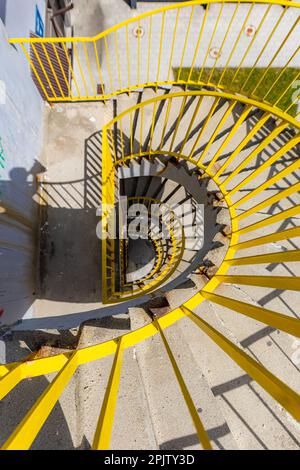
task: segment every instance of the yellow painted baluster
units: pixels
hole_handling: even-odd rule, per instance
[[[219,11],[215,24],[209,43],[206,51],[203,63],[201,67],[200,72],[198,78],[198,83],[201,81],[202,75],[204,71],[207,59],[217,30],[220,20],[223,10],[224,6],[224,2],[222,2]],[[206,80],[205,80],[206,82],[208,81]]]
[[[156,78],[156,82],[160,81],[159,80],[161,64],[162,50],[164,37],[165,27],[165,20],[166,12],[164,11],[162,15],[162,21],[161,28],[160,41],[158,58],[157,71]]]
[[[83,71],[81,63],[78,52],[77,45],[78,44],[74,43],[73,46],[74,53],[79,71],[80,75],[81,76],[85,92],[86,93],[85,98],[88,98],[89,94],[86,80]]]
[[[198,163],[202,163],[204,160],[206,155],[214,142],[215,139],[218,134],[224,125],[230,115],[233,111],[234,108],[236,104],[236,101],[232,101],[229,105],[227,109],[217,125],[216,126],[214,131],[210,138],[201,155],[198,160]]]
[[[283,131],[287,128],[288,125],[285,121],[276,127],[260,144],[256,146],[254,150],[244,159],[242,161],[234,170],[230,172],[230,174],[222,183],[222,187],[226,187],[232,179],[240,173],[242,169],[244,169],[247,165],[250,162],[262,151]],[[232,154],[231,157],[232,159]]]
[[[24,44],[22,43],[20,43],[22,49],[27,59],[36,78],[44,94],[48,101],[50,101],[50,97],[48,93],[45,88],[45,87],[37,70],[33,62],[30,57],[29,53],[28,53]]]
[[[225,276],[217,275],[216,277],[218,281],[225,283],[243,285],[262,287],[268,287],[274,289],[300,291],[300,277],[269,276],[245,276],[239,275]]]
[[[262,365],[253,359],[204,320],[185,307],[182,307],[182,311],[216,344],[235,362],[260,385],[292,415],[296,420],[300,421],[300,396],[283,382],[275,376]]]
[[[68,384],[76,370],[78,365],[77,356],[77,351],[75,351],[71,357],[50,385],[46,389],[12,434],[4,444],[1,450],[25,450],[29,449],[36,437],[58,400],[61,394]]]
[[[46,57],[52,73],[59,90],[61,97],[65,97],[65,96],[61,87],[61,85],[55,70],[53,66],[52,61],[49,56],[47,49],[43,43],[42,46],[44,53]]]
[[[276,329],[287,332],[287,333],[300,338],[300,320],[289,316],[247,303],[236,300],[231,298],[218,295],[201,290],[201,294],[205,299],[246,316],[255,320],[266,324]],[[252,261],[250,261],[250,264],[255,264],[257,257],[253,257]],[[234,260],[226,260],[227,264],[231,261],[238,261],[238,258]],[[273,261],[274,255],[272,258],[267,258]],[[237,264],[229,264],[233,266]],[[246,259],[251,260],[251,257]],[[298,254],[298,261],[300,258]]]
[[[202,127],[195,142],[191,151],[189,155],[189,159],[192,159],[196,150],[197,147],[201,139],[201,138],[205,131],[217,107],[220,101],[220,98],[216,96],[208,114]]]
[[[227,86],[229,89],[233,85],[236,78],[248,54],[263,25],[268,14],[272,7],[272,4],[270,4],[264,13],[255,33],[252,38],[244,54],[243,55],[241,60],[234,74],[232,79],[228,85]]]
[[[100,60],[97,47],[97,43],[95,40],[93,43],[94,47],[94,51],[96,60],[97,67],[99,76],[100,84],[102,92],[101,94],[103,95],[105,91],[104,90],[104,84],[102,71],[100,63]],[[98,92],[97,93],[98,95]]]
[[[278,232],[272,233],[271,234],[245,241],[231,246],[233,250],[237,251],[267,244],[282,240],[288,240],[300,236],[300,227],[295,227],[297,228],[292,228]]]
[[[167,82],[169,82],[173,63],[173,59],[175,46],[177,32],[178,26],[178,22],[181,9],[180,11],[179,7],[177,10],[174,28],[173,33],[172,42],[170,51],[169,64],[168,69]]]
[[[117,33],[118,32],[114,31],[114,41],[116,53],[117,71],[118,78],[120,91],[122,88],[121,70],[120,65],[120,56],[119,52],[118,39]]]
[[[121,371],[123,356],[122,336],[118,341],[118,342],[114,360],[104,397],[96,431],[93,442],[93,450],[107,450],[110,446],[110,441],[113,425],[114,417],[118,394]]]
[[[194,69],[195,65],[199,50],[200,45],[203,35],[204,28],[206,24],[207,17],[209,9],[207,7],[204,12],[204,16],[199,33],[196,46],[195,51],[190,69],[190,71],[188,77],[187,82],[190,82]]]
[[[209,439],[194,403],[179,369],[178,365],[165,336],[161,327],[158,319],[154,319],[154,324],[159,332],[165,347],[168,356],[172,366],[184,399],[188,408],[189,412],[198,435],[199,440],[202,445],[204,450],[213,450]]]
[[[222,53],[224,46],[225,43],[228,36],[233,22],[235,18],[239,8],[240,3],[239,0],[235,7],[234,11],[232,15],[225,34],[220,47],[219,49],[219,53],[216,58],[214,64],[212,68],[208,79],[207,82],[210,83],[212,79],[213,75],[219,59]]]
[[[62,44],[64,51],[69,67],[71,74],[72,79],[73,79],[77,94],[76,98],[80,99],[81,97],[80,89],[78,84],[76,76],[71,62],[68,51],[64,42]]]
[[[240,30],[237,38],[235,41],[225,65],[223,69],[223,71],[218,82],[218,86],[221,86],[223,80],[227,71],[229,65],[234,54],[241,37],[244,32],[246,25],[254,7],[255,3],[252,3],[246,15]]]
[[[89,75],[91,84],[94,94],[93,98],[96,99],[97,95],[97,89],[94,78],[91,66],[91,64],[89,56],[87,46],[85,41],[83,44],[83,47],[86,61],[88,68]]]
[[[47,81],[49,87],[52,93],[53,97],[53,99],[56,99],[57,97],[56,93],[54,89],[48,73],[45,68],[43,62],[40,57],[40,55],[37,51],[35,45],[36,44],[32,44],[32,48],[44,75]],[[44,45],[41,46],[44,47]]]
[[[127,70],[128,84],[128,88],[130,87],[131,83],[131,63],[130,54],[129,39],[129,35],[128,26],[126,23],[125,35],[126,33],[126,48],[127,66]]]
[[[239,154],[243,149],[264,125],[268,120],[271,116],[271,113],[266,112],[260,119],[246,135],[244,138],[236,148],[226,160],[216,174],[215,177],[219,178],[225,171],[230,164]]]
[[[207,171],[210,172],[213,166],[218,160],[224,150],[230,142],[243,123],[247,118],[251,111],[252,111],[253,107],[252,105],[247,105],[234,125],[230,131],[227,135],[219,149],[217,151],[207,167]]]
[[[291,217],[298,216],[300,213],[300,205],[298,205],[291,208],[281,212],[272,216],[267,217],[264,219],[258,222],[254,223],[242,228],[235,232],[232,232],[238,235],[242,235],[262,228],[267,226],[268,228],[271,224],[276,223],[289,218]]]
[[[297,193],[300,189],[300,183],[296,183],[298,184],[293,185],[282,191],[278,191],[278,193],[271,197],[266,199],[252,207],[244,212],[243,212],[234,218],[237,222],[248,217],[253,214],[257,213],[263,210],[263,209],[272,205],[279,201],[281,201],[289,196],[293,194],[297,194]]]
[[[69,80],[66,75],[65,72],[64,68],[62,64],[61,59],[57,51],[57,49],[56,45],[52,43],[52,46],[57,59],[59,65],[64,79],[66,85],[68,89],[69,97],[71,99],[73,98],[71,89],[70,85]]]
[[[180,81],[181,74],[184,60],[185,55],[188,42],[188,39],[192,21],[194,14],[195,7],[194,4],[191,8],[191,11],[189,19],[188,25],[185,36],[184,44],[182,52],[181,58],[178,75],[177,79]]]

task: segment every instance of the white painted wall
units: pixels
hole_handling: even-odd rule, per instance
[[[31,30],[35,31],[35,5],[38,4],[41,14],[45,15],[45,0],[8,0],[7,5],[5,28],[0,19],[0,80],[5,84],[6,94],[5,104],[0,104],[0,136],[5,156],[5,168],[0,170],[0,206],[1,210],[0,237],[0,326],[4,324],[11,324],[25,316],[30,318],[34,299],[33,293],[35,289],[35,266],[37,223],[37,206],[33,199],[33,194],[35,190],[35,179],[34,174],[39,168],[34,162],[38,161],[42,143],[42,123],[43,103],[31,77],[29,66],[22,52],[9,44],[7,38],[14,36],[29,36]]]
[[[46,0],[7,0],[5,26],[9,37],[27,37],[30,35],[30,31],[35,31],[35,6],[37,5],[42,16],[45,20]]]

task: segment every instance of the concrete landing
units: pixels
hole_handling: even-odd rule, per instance
[[[102,161],[101,146],[101,130],[106,121],[112,118],[112,109],[110,104],[92,103],[60,105],[47,109],[45,128],[47,133],[45,139],[43,157],[46,172],[41,175],[36,200],[40,207],[41,220],[38,292],[39,299],[35,306],[35,317],[64,315],[98,308],[102,306],[101,301],[100,255],[101,245],[96,235],[96,228],[99,220],[95,213],[101,202],[101,190],[100,181]]]

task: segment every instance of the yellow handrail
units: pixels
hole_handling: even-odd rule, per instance
[[[129,19],[104,31],[93,37],[63,38],[12,38],[9,43],[21,46],[28,60],[42,93],[49,102],[91,101],[108,99],[118,94],[146,86],[172,85],[178,83],[187,86],[200,86],[207,85],[244,94],[261,102],[266,102],[295,115],[295,103],[291,102],[292,86],[297,79],[300,65],[299,44],[300,3],[284,0],[199,0],[165,6]],[[260,18],[259,5],[268,5],[250,41],[246,40],[246,28]],[[60,70],[62,56],[68,64],[68,69]],[[165,28],[171,28],[172,39],[169,43]],[[244,67],[248,70],[247,77],[239,82]],[[138,32],[136,39],[132,33],[136,29],[140,32],[142,27],[143,37]],[[274,67],[280,67],[280,80],[277,72],[271,72]],[[67,84],[68,96],[64,91],[67,73],[69,77]],[[261,33],[266,30],[272,30],[265,39]],[[279,16],[275,14],[278,5],[283,7]],[[283,31],[281,25],[290,23],[289,29]],[[217,47],[216,56],[211,60],[212,50]],[[74,54],[74,62],[70,61],[69,52]],[[121,43],[122,37],[126,38],[124,48]],[[203,11],[202,4],[208,4],[208,8]],[[48,53],[54,49],[54,56]],[[261,44],[257,48],[258,38]],[[35,54],[30,54],[30,48]],[[37,50],[36,45],[42,46]],[[43,64],[48,63],[47,69]]]
[[[157,289],[167,282],[177,269],[181,261],[185,246],[185,239],[184,228],[175,213],[169,205],[153,198],[145,197],[130,197],[127,202],[137,201],[142,204],[145,202],[148,204],[156,204],[165,209],[172,216],[172,224],[164,219],[163,224],[166,228],[170,236],[171,245],[170,254],[170,258],[165,260],[164,264],[162,265],[159,258],[160,248],[158,251],[158,259],[150,273],[142,278],[137,283],[124,284],[125,289],[118,290],[114,289],[110,295],[107,285],[107,276],[103,275],[109,271],[110,275],[114,272],[113,279],[116,279],[115,268],[115,257],[108,255],[107,241],[106,237],[101,241],[104,246],[103,254],[106,253],[106,256],[102,258],[102,270],[103,274],[102,283],[102,299],[103,303],[115,303],[133,299],[147,294]],[[106,206],[106,197],[104,193],[102,196],[102,204]],[[132,288],[128,291],[125,287],[130,285]],[[107,231],[110,231],[108,219]],[[151,240],[151,234],[149,239]],[[155,242],[154,238],[152,241]]]
[[[114,153],[111,157],[116,166],[135,159],[158,155],[172,156],[179,159],[187,160],[207,173],[208,177],[213,178],[222,193],[232,215],[232,232],[238,234],[238,223],[240,219],[244,219],[258,210],[275,202],[280,198],[295,193],[298,189],[299,183],[281,193],[263,201],[259,206],[244,212],[238,216],[232,214],[236,207],[240,206],[239,201],[231,203],[232,195],[255,177],[268,168],[283,155],[300,142],[300,135],[297,135],[285,144],[258,168],[254,171],[235,188],[228,190],[228,185],[234,177],[239,175],[247,163],[251,162],[261,150],[271,143],[287,126],[292,125],[300,130],[300,123],[289,115],[285,115],[282,111],[276,111],[277,117],[283,119],[250,154],[226,178],[221,181],[220,176],[237,157],[247,143],[270,117],[272,108],[266,104],[261,104],[260,106],[265,112],[255,126],[230,154],[219,170],[215,171],[213,167],[225,146],[234,137],[234,133],[240,129],[236,124],[230,132],[230,137],[221,146],[221,150],[217,151],[212,160],[205,164],[204,160],[209,148],[213,145],[217,132],[213,132],[202,153],[200,158],[193,158],[196,147],[199,143],[203,134],[203,130],[209,121],[207,117],[199,133],[196,137],[195,143],[189,153],[184,153],[185,148],[191,128],[191,122],[188,123],[180,153],[170,151],[174,144],[178,128],[178,122],[181,122],[181,136],[184,131],[182,123],[179,118],[170,139],[171,147],[165,145],[163,136],[166,130],[166,121],[170,112],[170,108],[175,101],[179,101],[179,115],[182,115],[188,97],[198,97],[198,102],[195,108],[199,110],[201,102],[205,96],[215,98],[208,113],[209,119],[213,115],[220,100],[226,98],[229,103],[219,121],[217,127],[220,131],[225,124],[236,104],[241,103],[245,105],[245,110],[238,121],[240,126],[252,108],[259,106],[258,101],[221,92],[207,91],[189,91],[157,96],[149,100],[142,102],[123,112],[112,120],[104,127],[103,132],[112,134],[114,128],[120,121],[132,130],[132,122],[130,118],[135,110],[140,112],[140,127],[143,128],[143,121],[146,108],[152,108],[151,131],[150,145],[155,138],[161,144],[153,149],[151,144],[147,151],[143,151],[141,143],[139,152],[134,154],[125,153],[123,148],[120,154],[114,147]],[[269,186],[274,184],[283,177],[300,167],[299,159],[242,198],[240,202],[248,202],[251,198],[251,194],[255,195]],[[166,109],[165,125],[153,126],[156,119],[157,104],[164,101]],[[214,277],[211,282],[212,290],[218,285],[218,278]],[[280,216],[272,216],[277,220]],[[247,228],[242,228],[243,234]],[[261,225],[268,223],[261,221]],[[224,269],[226,265],[224,261]]]

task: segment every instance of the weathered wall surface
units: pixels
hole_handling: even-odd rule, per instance
[[[37,4],[42,15],[45,16],[45,0],[9,0],[6,6],[5,27],[0,19],[0,80],[2,91],[0,109],[0,149],[5,160],[0,169],[0,214],[0,326],[11,324],[25,316],[30,318],[34,301],[35,281],[37,218],[38,205],[33,199],[35,191],[35,175],[42,170],[39,158],[42,141],[42,120],[43,104],[30,75],[29,65],[20,50],[8,44],[7,37],[28,37],[31,31],[35,31],[35,9]]]

